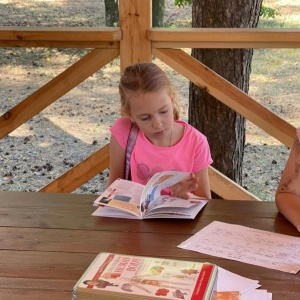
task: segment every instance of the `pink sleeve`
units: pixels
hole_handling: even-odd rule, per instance
[[[199,132],[198,133],[197,145],[196,148],[194,158],[194,171],[198,171],[203,169],[206,168],[213,163],[213,161],[211,155],[210,147],[207,140],[206,136]]]
[[[117,119],[114,123],[110,129],[111,134],[112,134],[120,145],[125,151],[127,143],[127,142],[130,130],[132,123],[128,117],[120,117],[122,118]]]

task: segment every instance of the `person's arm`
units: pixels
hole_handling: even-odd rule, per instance
[[[207,199],[211,199],[210,183],[209,182],[208,168],[205,168],[195,173],[191,173],[191,175],[186,179],[170,187],[171,193],[175,196],[187,199],[191,197],[192,194]]]
[[[297,229],[300,233],[300,144],[297,136],[291,149],[289,157],[287,161],[280,180],[275,196],[275,201],[278,209]]]
[[[201,170],[195,173],[195,175],[198,179],[199,177],[198,185],[197,189],[193,192],[196,196],[203,197],[207,199],[211,199],[211,195],[210,182],[208,172],[208,167],[206,168]]]
[[[106,185],[107,187],[113,183],[116,179],[120,178],[124,178],[125,166],[125,150],[122,148],[114,137],[115,136],[111,136],[110,141],[110,157],[109,176]]]

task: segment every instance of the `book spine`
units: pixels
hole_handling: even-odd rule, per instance
[[[210,299],[210,295],[212,294],[211,287],[212,289],[212,283],[210,282],[211,278],[215,278],[211,276],[214,271],[215,267],[214,265],[206,264],[204,264],[201,270],[199,275],[192,295],[190,300]]]

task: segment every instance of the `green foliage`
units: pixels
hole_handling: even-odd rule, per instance
[[[264,5],[262,5],[260,13],[260,16],[267,19],[270,18],[275,18],[276,15],[280,15],[279,14],[278,10],[272,8]],[[186,5],[192,5],[193,0],[174,0],[175,2],[175,6],[179,7],[183,7]]]
[[[193,0],[175,0],[175,6],[182,7],[186,5],[192,5]]]
[[[275,18],[275,16],[279,14],[278,10],[272,8],[267,6],[262,5],[260,13],[260,16],[267,19],[270,18]]]

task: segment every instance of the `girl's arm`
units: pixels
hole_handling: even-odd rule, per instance
[[[111,136],[110,141],[110,157],[109,176],[106,185],[107,187],[111,184],[117,179],[120,178],[124,178],[125,168],[125,150],[122,148],[114,137],[115,136]]]
[[[200,197],[203,197],[207,199],[211,199],[211,195],[210,182],[208,172],[208,167],[206,168],[201,170],[195,173],[194,173],[197,178],[199,178],[198,185],[197,189],[194,192],[194,194]]]
[[[300,233],[300,144],[297,136],[294,142],[288,159],[282,174],[275,196],[275,201],[278,209],[297,229]]]

